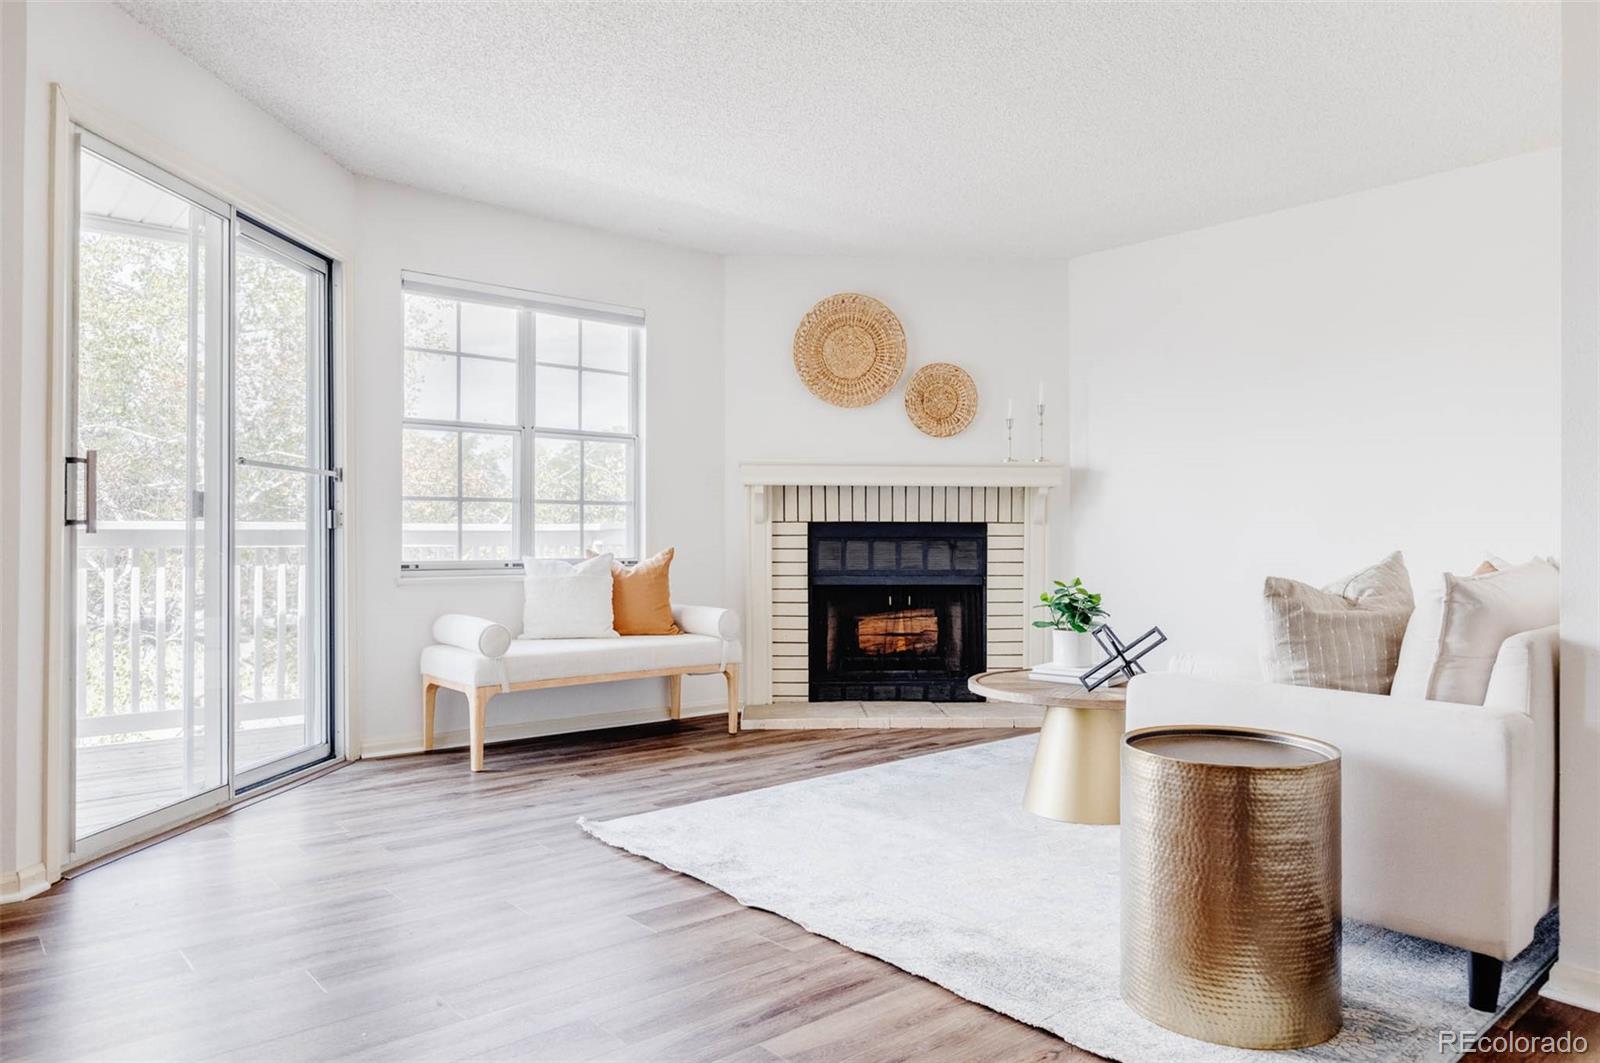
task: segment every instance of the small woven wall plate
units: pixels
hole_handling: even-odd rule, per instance
[[[884,304],[865,295],[841,292],[820,301],[805,315],[795,333],[793,356],[796,371],[808,390],[824,401],[840,407],[862,407],[879,400],[895,385],[903,371],[906,359],[906,340],[900,321]]]
[[[948,437],[959,433],[969,426],[975,415],[978,403],[978,392],[970,375],[959,366],[949,363],[932,363],[919,368],[908,383],[905,394],[905,408],[912,423],[925,434],[936,437]]]

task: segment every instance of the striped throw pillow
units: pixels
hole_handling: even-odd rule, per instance
[[[1267,577],[1264,588],[1265,632],[1261,655],[1263,679],[1268,682],[1380,694],[1390,693],[1406,628],[1414,604],[1409,576],[1401,554],[1397,551],[1378,563],[1321,588],[1281,577]]]

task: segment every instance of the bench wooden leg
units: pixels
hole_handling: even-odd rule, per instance
[[[731,735],[739,733],[740,719],[742,707],[740,703],[740,670],[737,664],[727,665],[724,671],[727,683],[728,719],[728,730]]]
[[[668,704],[669,718],[676,721],[681,719],[683,678],[681,674],[667,676]]]
[[[423,752],[431,751],[434,745],[435,731],[436,704],[439,685],[425,678],[423,684],[422,696],[423,724],[422,747]]]
[[[496,691],[495,687],[478,687],[468,696],[469,706],[470,771],[479,772],[484,771],[484,747],[486,724],[486,711],[487,703]]]

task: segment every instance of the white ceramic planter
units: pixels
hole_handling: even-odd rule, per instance
[[[1095,653],[1097,646],[1091,634],[1059,629],[1051,629],[1052,665],[1059,668],[1076,668],[1087,667],[1097,662],[1098,658]]]

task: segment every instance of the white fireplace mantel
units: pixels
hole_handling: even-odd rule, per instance
[[[806,552],[803,537],[809,520],[975,521],[989,525],[992,560],[986,606],[991,643],[989,657],[996,666],[1023,666],[1041,658],[1043,638],[1025,623],[1026,599],[1047,573],[1048,523],[1065,511],[1069,469],[1061,463],[1027,461],[968,464],[747,461],[738,464],[739,477],[746,496],[745,535],[746,697],[754,705],[794,695],[801,662],[805,606],[802,585]],[[992,644],[1003,635],[1005,646]]]
[[[803,485],[819,486],[982,486],[1040,488],[1048,489],[1066,487],[1067,468],[1061,463],[1024,461],[977,464],[878,464],[754,461],[739,463],[741,483],[746,486]]]

